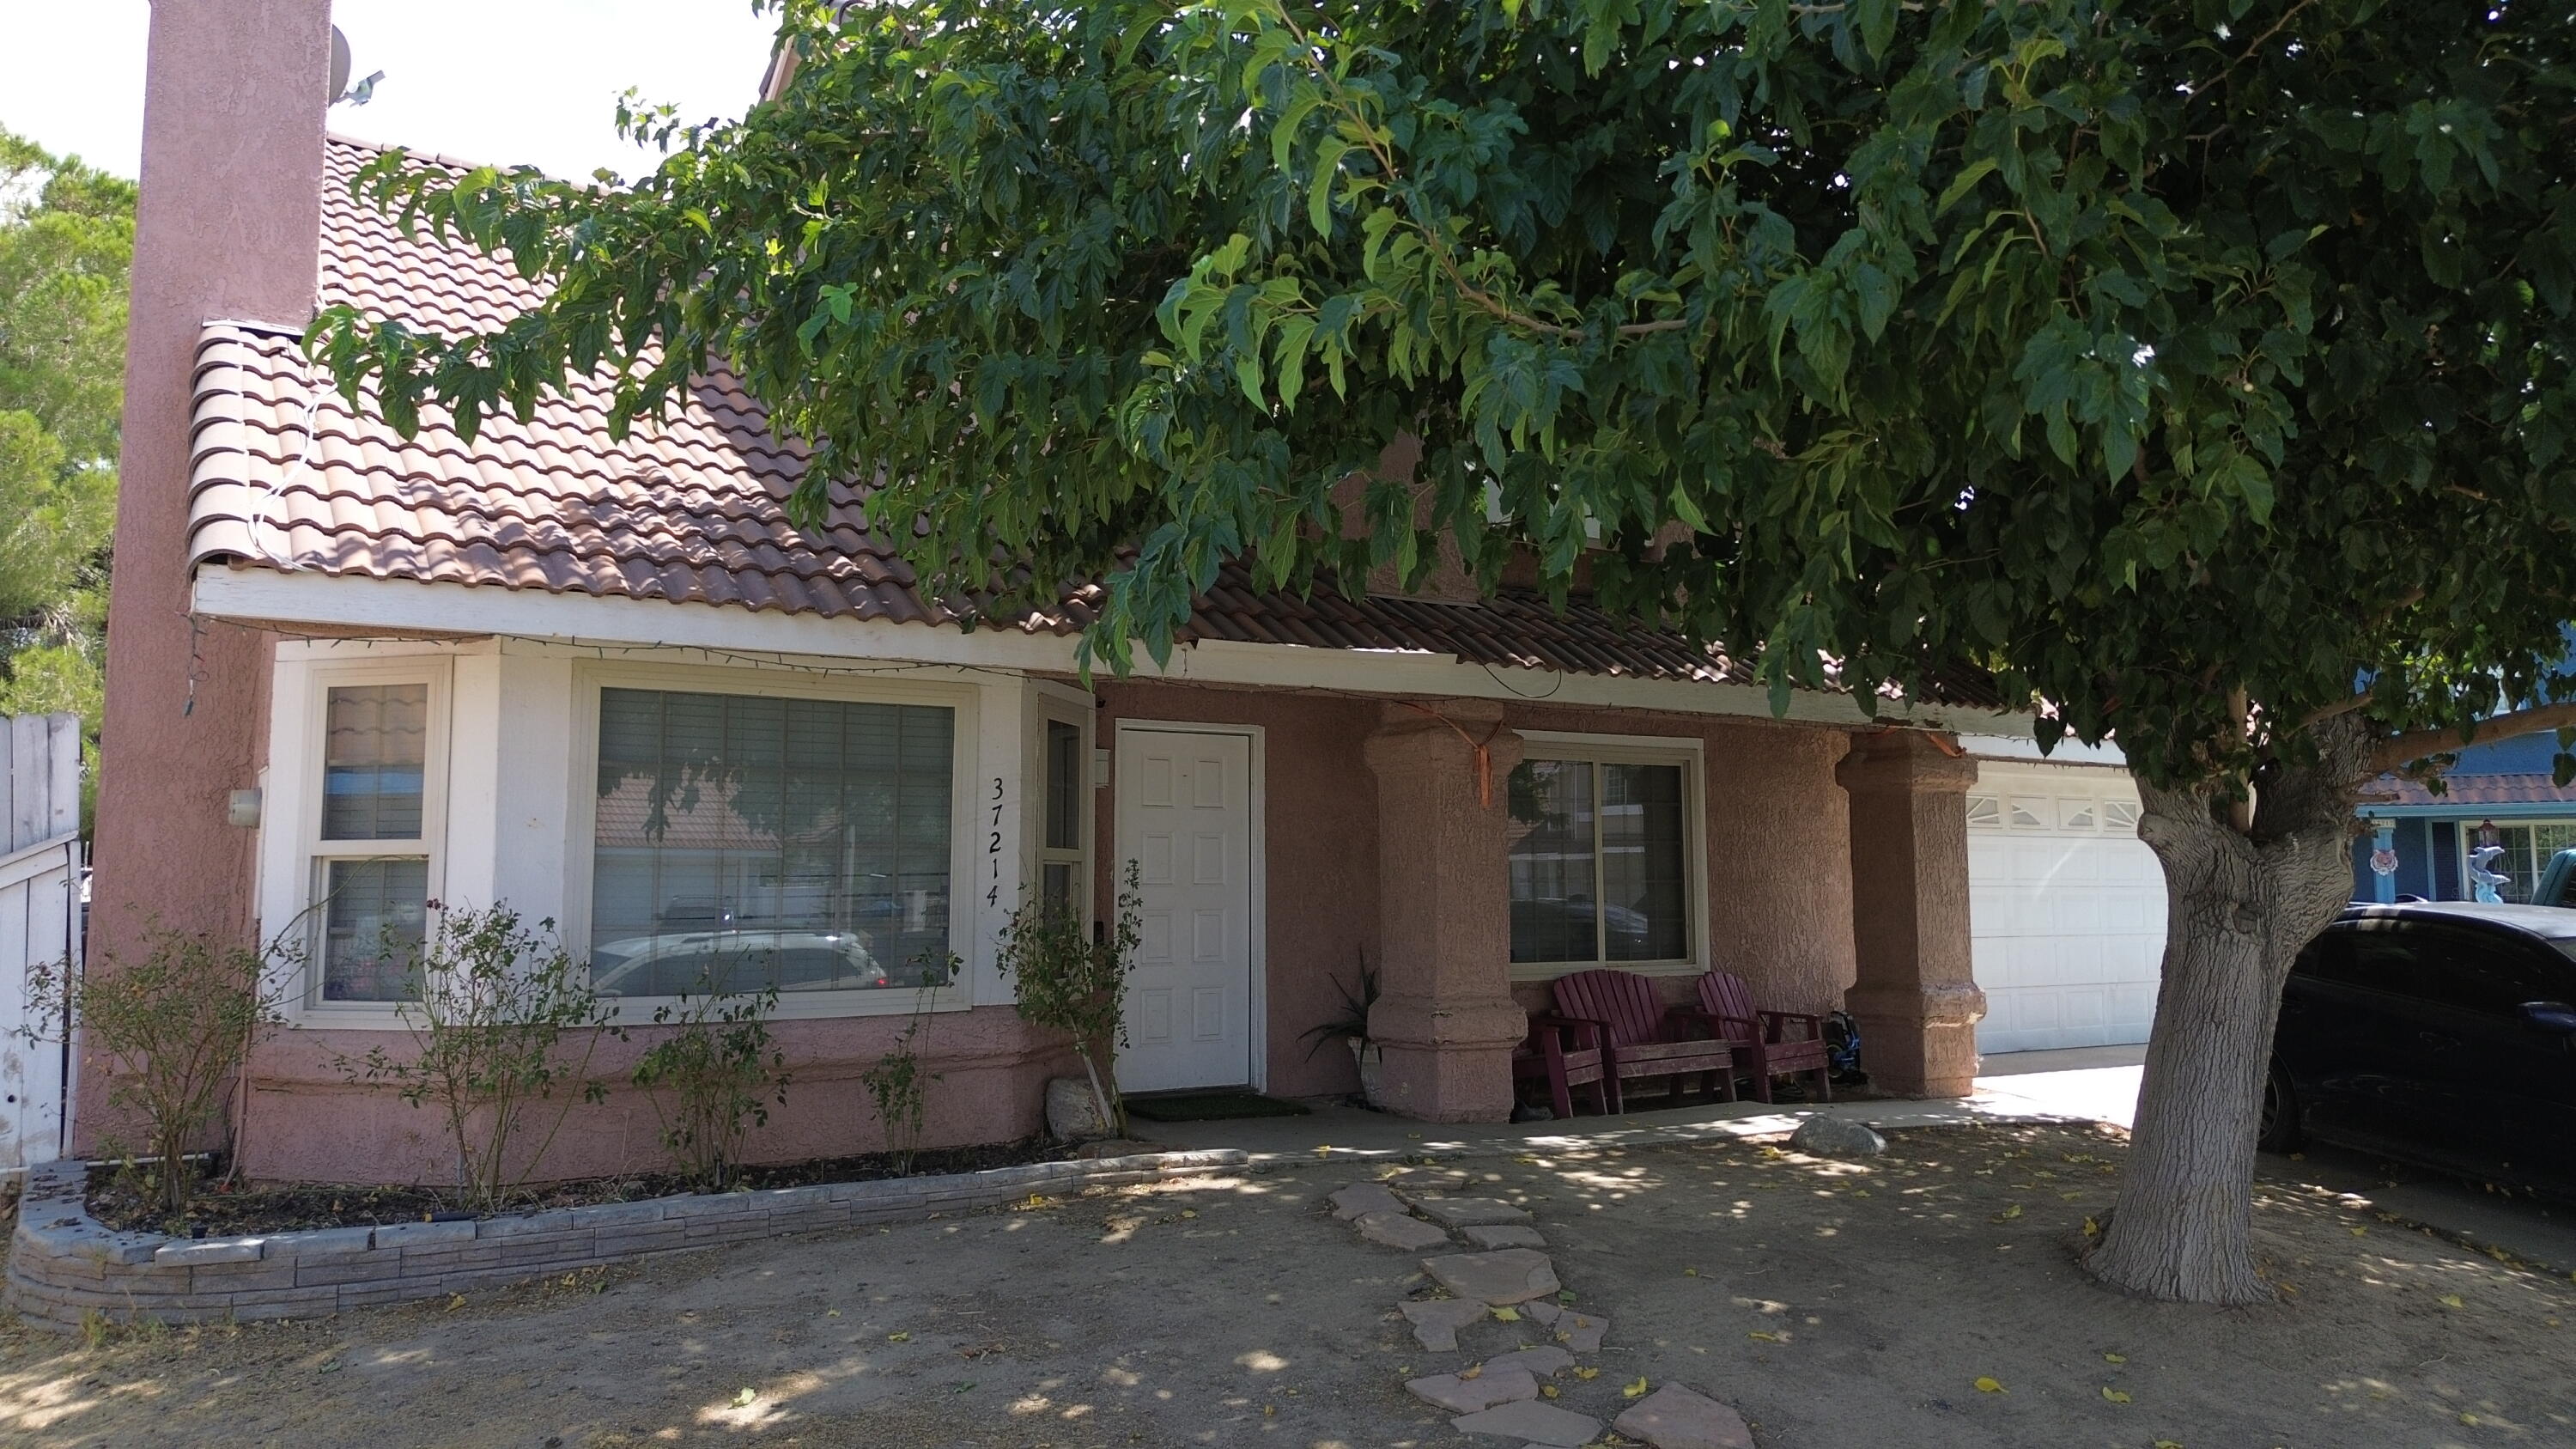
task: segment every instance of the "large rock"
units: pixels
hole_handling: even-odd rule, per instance
[[[1612,1424],[1622,1436],[1643,1441],[1657,1449],[1754,1449],[1754,1441],[1743,1419],[1734,1409],[1680,1385],[1668,1384],[1626,1410]]]
[[[1522,1369],[1495,1370],[1489,1366],[1472,1379],[1451,1373],[1409,1380],[1405,1387],[1419,1399],[1454,1414],[1472,1414],[1502,1404],[1538,1398],[1538,1386],[1532,1373]]]
[[[1556,1294],[1562,1286],[1546,1254],[1523,1247],[1484,1253],[1456,1254],[1422,1260],[1428,1274],[1458,1297],[1498,1306],[1515,1304]]]
[[[1497,1224],[1493,1225],[1465,1225],[1459,1231],[1476,1248],[1486,1250],[1517,1247],[1544,1248],[1546,1244],[1543,1235],[1534,1228],[1523,1224]]]
[[[1113,1124],[1103,1119],[1090,1083],[1083,1078],[1061,1077],[1048,1081],[1045,1097],[1045,1114],[1050,1135],[1061,1141],[1078,1142],[1111,1136],[1115,1130]]]
[[[1489,1308],[1481,1302],[1463,1299],[1409,1300],[1400,1306],[1402,1314],[1412,1326],[1417,1341],[1428,1351],[1456,1351],[1458,1330],[1489,1317]]]
[[[1356,1229],[1367,1240],[1404,1251],[1417,1253],[1448,1244],[1448,1235],[1439,1227],[1398,1211],[1378,1211],[1364,1214],[1354,1221]]]
[[[1495,1199],[1451,1197],[1418,1197],[1413,1200],[1413,1207],[1423,1215],[1450,1227],[1463,1227],[1473,1225],[1524,1224],[1531,1222],[1531,1214],[1525,1209]]]
[[[1797,1150],[1820,1156],[1844,1158],[1878,1156],[1886,1150],[1885,1138],[1865,1124],[1843,1118],[1819,1115],[1809,1117],[1794,1132],[1790,1144]]]
[[[1593,1440],[1602,1425],[1595,1419],[1532,1400],[1513,1403],[1451,1420],[1453,1427],[1463,1432],[1515,1438],[1557,1449],[1577,1449]]]
[[[1404,1204],[1380,1182],[1357,1182],[1345,1186],[1330,1194],[1336,1217],[1346,1221],[1377,1212],[1403,1212]]]

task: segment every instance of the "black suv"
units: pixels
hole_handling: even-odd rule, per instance
[[[2261,1146],[2288,1152],[2310,1135],[2490,1181],[2576,1196],[2576,909],[2468,903],[2353,906],[2301,953],[2286,987],[2263,1109]]]

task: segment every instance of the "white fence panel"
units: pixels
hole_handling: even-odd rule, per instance
[[[65,1062],[60,1021],[32,1022],[27,986],[30,970],[79,962],[81,929],[80,732],[77,716],[58,714],[0,719],[0,1173],[59,1158],[64,1144]]]

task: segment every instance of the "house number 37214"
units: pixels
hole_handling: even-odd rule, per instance
[[[1003,778],[995,777],[992,781],[989,801],[990,817],[989,841],[987,848],[987,867],[988,887],[985,900],[988,906],[998,906],[1001,864],[1002,836],[999,828],[1005,806],[1006,792]]]

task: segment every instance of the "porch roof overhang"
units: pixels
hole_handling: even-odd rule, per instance
[[[584,646],[694,650],[742,663],[815,661],[903,668],[936,665],[1058,675],[1077,673],[1076,637],[1048,633],[839,618],[637,598],[355,576],[207,563],[194,573],[190,603],[197,614],[289,634],[339,638],[508,636]],[[1394,696],[1462,698],[1751,718],[1848,729],[1894,726],[1992,734],[2027,728],[2022,716],[1977,707],[1883,701],[1874,717],[1849,694],[1795,690],[1785,713],[1774,713],[1767,690],[1758,685],[1498,667],[1428,650],[1312,647],[1204,639],[1178,647],[1164,666],[1138,655],[1133,678],[1228,687],[1273,688]]]

